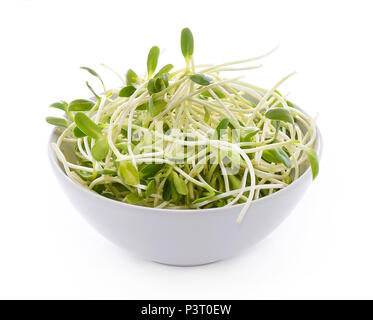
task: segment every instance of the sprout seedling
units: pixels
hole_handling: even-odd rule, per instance
[[[128,69],[124,79],[119,73],[119,78],[126,83],[117,89],[107,93],[103,80],[96,71],[87,67],[81,67],[101,82],[104,93],[99,94],[86,82],[96,100],[78,99],[69,102],[61,101],[53,103],[49,106],[65,114],[60,117],[49,117],[45,120],[58,128],[59,138],[53,146],[68,176],[92,190],[108,198],[132,204],[155,208],[186,209],[214,208],[244,203],[237,221],[241,222],[251,202],[276,192],[299,178],[306,163],[311,167],[313,179],[317,176],[319,169],[317,155],[314,149],[317,133],[315,122],[282,96],[278,88],[291,74],[282,79],[269,91],[237,78],[226,78],[223,72],[258,68],[252,62],[260,59],[267,55],[217,65],[199,66],[194,64],[194,38],[189,28],[183,28],[180,40],[181,53],[185,60],[185,67],[175,70],[173,64],[165,63],[157,72],[160,50],[154,45],[147,54],[145,76],[140,76],[132,69]],[[73,145],[77,161],[66,159],[62,151],[64,143]]]

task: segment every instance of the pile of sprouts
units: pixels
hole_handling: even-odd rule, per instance
[[[317,133],[314,121],[299,110],[279,92],[278,87],[293,74],[283,78],[269,91],[245,82],[238,77],[228,79],[221,76],[225,71],[246,70],[260,67],[246,64],[260,59],[264,56],[217,65],[195,65],[193,57],[194,44],[192,32],[187,27],[181,31],[181,50],[186,62],[186,67],[175,71],[170,63],[157,70],[160,51],[156,45],[150,49],[147,61],[147,73],[143,78],[129,68],[124,78],[114,71],[124,84],[120,89],[107,90],[100,75],[90,68],[82,67],[101,82],[104,93],[98,94],[86,83],[95,98],[89,100],[78,99],[68,103],[63,100],[50,105],[65,112],[64,118],[47,117],[47,122],[57,127],[58,139],[52,146],[67,175],[77,183],[105,197],[131,204],[155,208],[180,209],[198,209],[228,207],[238,204],[244,204],[237,221],[241,222],[252,201],[269,195],[289,185],[302,174],[301,165],[310,164],[314,179],[318,173],[318,161],[314,147]],[[74,159],[68,159],[64,148],[68,144],[74,151]]]

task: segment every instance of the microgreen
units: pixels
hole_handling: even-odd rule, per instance
[[[194,51],[194,42],[193,35],[190,29],[188,28],[184,28],[181,33],[181,50],[183,55],[186,60],[189,60],[192,55],[193,55]]]
[[[109,146],[106,137],[100,137],[95,143],[92,148],[91,152],[94,159],[98,161],[100,161],[104,159],[107,155],[109,150]]]
[[[94,122],[85,114],[81,112],[77,112],[79,113],[76,113],[74,121],[79,129],[88,136],[94,138],[94,139],[98,139],[103,136],[102,135],[100,127]]]
[[[268,110],[265,114],[265,115],[268,119],[275,120],[280,120],[286,122],[290,122],[288,123],[294,124],[294,120],[293,117],[290,112],[286,109],[279,107],[275,107],[277,108],[272,108]]]
[[[219,140],[221,136],[222,132],[223,131],[227,129],[229,124],[230,123],[228,118],[223,118],[225,119],[222,119],[216,128],[213,137],[213,139],[215,139]]]
[[[49,105],[49,107],[56,108],[61,110],[66,111],[68,106],[67,102],[63,101],[59,101],[61,102],[56,102]]]
[[[281,163],[285,165],[285,167],[290,168],[291,166],[291,162],[289,157],[285,151],[281,148],[274,148],[276,149],[272,149],[263,151],[263,153],[262,158],[271,163]]]
[[[126,74],[126,82],[127,86],[131,86],[140,82],[140,80],[136,72],[131,69],[129,69]]]
[[[120,177],[123,181],[125,183],[129,185],[135,185],[139,183],[139,174],[137,169],[133,164],[131,161],[122,161],[119,166],[118,172]]]
[[[55,126],[66,128],[69,126],[69,122],[64,118],[52,117],[47,117],[46,120],[49,124],[51,124]]]
[[[180,178],[176,172],[174,170],[172,173],[173,182],[177,192],[181,195],[187,195],[188,193],[188,189],[186,184],[184,180]]]
[[[88,111],[92,109],[93,108],[95,104],[93,101],[84,99],[79,99],[71,101],[68,106],[68,111]]]
[[[317,155],[314,149],[302,145],[298,145],[299,149],[300,148],[306,153],[309,160],[312,172],[312,176],[314,180],[317,176],[319,172],[319,164]]]
[[[155,46],[153,46],[150,50],[148,54],[147,62],[147,66],[148,78],[150,78],[153,74],[155,71],[157,67],[160,51],[159,47]]]
[[[92,69],[88,67],[82,67],[80,68],[89,72],[89,73],[97,78],[98,78],[101,83],[103,87],[104,93],[106,90],[104,83],[102,79],[98,73]]]
[[[141,178],[146,179],[150,177],[154,177],[154,175],[160,171],[164,166],[164,164],[150,163],[152,164],[148,164],[140,170],[140,174]]]
[[[105,92],[98,93],[86,82],[88,88],[94,97],[92,100],[78,99],[69,102],[61,101],[52,103],[50,107],[64,111],[63,117],[46,117],[47,122],[58,127],[55,132],[60,135],[53,147],[66,172],[69,177],[105,197],[127,203],[156,208],[181,209],[216,208],[245,202],[237,222],[241,221],[251,202],[277,192],[303,175],[306,167],[310,166],[313,179],[318,175],[319,167],[315,146],[317,141],[317,132],[314,122],[281,94],[278,88],[289,76],[279,80],[273,90],[265,90],[237,78],[226,78],[223,72],[249,69],[254,66],[247,64],[258,58],[205,66],[194,63],[194,40],[190,30],[186,28],[181,31],[180,45],[186,65],[179,69],[166,61],[162,68],[157,69],[160,52],[159,47],[153,46],[148,53],[146,70],[140,71],[147,76],[139,76],[132,69],[128,69],[124,80],[119,73],[111,69],[126,85],[106,92],[103,80],[96,71],[87,67],[81,67],[101,82]],[[74,149],[74,157],[68,158],[64,150],[66,144]]]
[[[213,81],[213,79],[209,77],[202,74],[193,74],[195,75],[191,75],[190,78],[192,81],[203,86],[206,86],[212,83]]]
[[[155,74],[154,78],[157,78],[163,75],[164,74],[166,74],[170,72],[174,67],[172,64],[168,64],[166,65],[160,69],[156,75]]]
[[[153,101],[153,99],[151,96],[149,99],[149,105],[148,105],[151,116],[154,117],[158,115],[163,109],[166,105],[167,103],[163,100],[159,100]]]
[[[131,85],[130,85],[123,87],[119,92],[119,94],[118,92],[119,97],[130,97],[136,90],[136,88]]]

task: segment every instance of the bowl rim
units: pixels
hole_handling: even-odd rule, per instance
[[[54,137],[55,129],[53,129],[48,140],[48,153],[51,164],[55,171],[59,173],[63,178],[74,186],[77,186],[82,192],[86,192],[90,195],[104,201],[108,201],[109,204],[121,205],[125,208],[131,208],[139,210],[139,209],[151,212],[164,213],[187,213],[191,214],[219,212],[234,211],[228,209],[239,209],[243,207],[245,203],[235,205],[228,207],[224,207],[200,209],[178,209],[158,208],[154,208],[143,206],[130,204],[102,196],[82,186],[68,177],[59,164],[56,156],[50,144],[54,141]],[[296,180],[284,188],[267,196],[252,201],[251,206],[257,203],[278,197],[287,192],[297,187],[298,184],[308,176],[311,170],[309,165],[302,175]],[[318,126],[316,124],[316,138],[315,142],[316,146],[316,153],[320,162],[323,150],[323,140]],[[296,105],[294,106],[308,116],[310,116]]]

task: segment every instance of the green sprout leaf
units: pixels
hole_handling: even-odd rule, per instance
[[[105,169],[97,171],[97,174],[104,175],[117,175],[117,172],[113,170]]]
[[[139,184],[139,174],[137,169],[131,161],[125,160],[126,161],[121,161],[119,167],[118,172],[120,177],[126,185],[135,185]]]
[[[104,83],[102,79],[97,72],[92,69],[88,67],[87,67],[84,66],[79,68],[87,71],[92,75],[99,79],[99,80],[101,83],[103,87],[104,91],[106,91]]]
[[[140,171],[140,177],[143,179],[145,179],[153,177],[164,167],[164,164],[152,163],[145,165]]]
[[[190,29],[188,28],[184,28],[181,33],[181,50],[183,55],[186,60],[189,60],[192,55],[193,55],[194,51],[194,42],[193,35]]]
[[[166,74],[170,72],[174,67],[172,64],[168,64],[166,65],[160,69],[158,73],[153,77],[156,78],[157,78],[163,75],[164,74]]]
[[[212,88],[211,90],[215,93],[217,97],[221,99],[225,97],[225,95],[222,91],[217,88]],[[214,98],[208,90],[207,90],[203,92],[202,91],[201,96],[206,97]]]
[[[139,78],[135,71],[134,71],[131,69],[129,69],[126,74],[126,82],[127,86],[133,86],[131,85],[139,83]]]
[[[204,112],[205,110],[204,118],[204,122],[207,123],[209,122],[210,118],[210,113],[206,106],[204,106]]]
[[[93,101],[84,99],[76,99],[78,100],[73,100],[68,106],[68,111],[87,111],[91,110],[94,106],[95,104]]]
[[[84,132],[83,132],[77,127],[76,127],[73,129],[73,133],[76,138],[81,138],[87,136]]]
[[[159,53],[160,55],[160,50],[158,46],[153,46],[150,50],[148,55],[147,62],[147,66],[148,76],[149,78],[152,76],[156,69],[158,63]]]
[[[205,201],[211,199],[217,195],[215,193],[211,193],[210,195],[203,197],[197,199],[192,202],[193,204],[197,204]]]
[[[146,197],[150,197],[152,194],[156,192],[156,184],[154,180],[151,180],[148,185],[146,189],[145,194]]]
[[[149,110],[152,117],[154,117],[156,116],[163,110],[167,103],[163,100],[159,100],[153,101],[153,99],[154,98],[150,97],[149,102]]]
[[[248,127],[243,130],[242,131],[241,138],[241,142],[250,142],[252,137],[256,135],[260,130],[259,128],[255,127]]]
[[[174,171],[173,170],[172,175],[173,183],[175,187],[177,192],[181,195],[187,195],[188,193],[188,188],[184,180],[178,176],[178,174]]]
[[[123,87],[119,92],[119,97],[130,97],[136,90],[136,88],[131,85],[130,85]]]
[[[229,124],[230,123],[228,118],[224,118],[218,125],[213,135],[213,139],[218,140],[220,139],[221,135],[221,131],[227,129]]]
[[[316,178],[319,172],[319,163],[316,151],[312,148],[307,147],[303,145],[298,145],[299,149],[300,148],[307,154],[310,164],[311,167],[313,180]]]
[[[228,175],[228,177],[230,184],[233,190],[234,189],[240,189],[242,186],[242,184],[241,180],[234,175]]]
[[[47,123],[51,124],[55,126],[66,128],[69,126],[69,122],[65,118],[51,117],[47,117],[46,119]]]
[[[283,149],[284,148],[278,147],[280,148],[276,148],[268,150],[264,150],[262,156],[267,162],[272,163],[281,163],[285,165],[285,167],[289,168],[291,167],[291,163],[290,159],[288,155]]]
[[[56,102],[49,105],[49,107],[56,108],[61,110],[66,111],[68,106],[68,103],[64,101],[59,101],[61,102]]]
[[[157,78],[155,79],[153,78],[149,80],[147,87],[149,94],[151,95],[159,92],[166,88],[166,86],[165,82],[163,78]],[[167,78],[166,81],[168,82]]]
[[[140,203],[143,199],[137,192],[133,192],[129,194],[128,194],[125,199],[127,203],[134,204],[134,205]]]
[[[159,92],[165,89],[166,87],[166,85],[163,79],[164,78],[158,78],[155,80],[154,87],[157,93],[158,92]]]
[[[86,81],[86,85],[88,88],[90,90],[97,100],[101,99],[100,98],[99,95],[95,92],[88,82],[89,81]]]
[[[94,159],[98,161],[100,161],[104,159],[107,155],[109,150],[109,146],[106,137],[100,137],[95,143],[92,148],[91,152]]]
[[[293,117],[290,112],[286,109],[279,107],[277,108],[272,108],[268,110],[265,114],[265,116],[269,119],[274,120],[278,120],[294,124],[294,120]]]
[[[163,187],[162,197],[165,201],[169,201],[171,199],[172,193],[172,188],[170,180],[167,177]]]
[[[75,116],[74,120],[78,128],[84,133],[88,136],[93,138],[97,140],[102,137],[101,128],[95,123],[85,114],[81,112],[77,112]]]
[[[193,74],[195,75],[191,75],[190,78],[192,81],[203,86],[206,86],[212,83],[213,81],[213,79],[202,74]]]

